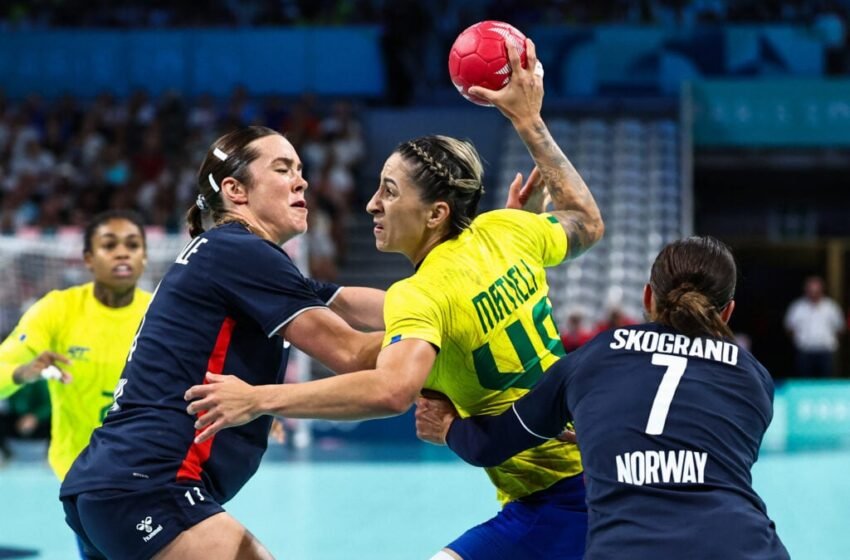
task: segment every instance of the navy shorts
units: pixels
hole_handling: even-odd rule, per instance
[[[155,555],[181,533],[211,516],[224,511],[221,505],[214,500],[200,483],[177,482],[164,486],[140,490],[96,490],[62,498],[67,523],[80,538],[84,557],[88,559],[120,559],[124,560],[149,559]]]
[[[457,553],[465,560],[580,560],[584,556],[588,522],[583,474],[560,480],[551,487],[516,501],[510,502],[492,519],[469,530],[446,547]]]

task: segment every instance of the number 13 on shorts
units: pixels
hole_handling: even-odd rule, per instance
[[[192,489],[185,492],[184,495],[191,506],[196,505],[196,501],[192,495],[193,490],[198,500],[202,502],[206,500],[198,487],[192,487]]]

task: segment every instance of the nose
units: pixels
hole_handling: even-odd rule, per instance
[[[309,184],[307,180],[305,180],[303,176],[299,175],[299,181],[296,183],[295,188],[295,192],[298,193],[302,192],[307,190]]]
[[[374,215],[380,212],[378,193],[376,192],[370,199],[367,203],[366,209],[369,214]]]

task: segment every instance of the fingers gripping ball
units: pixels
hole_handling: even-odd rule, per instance
[[[464,30],[456,39],[449,53],[449,71],[452,82],[463,97],[478,105],[487,106],[492,105],[485,100],[469,94],[468,89],[473,86],[479,86],[494,90],[499,90],[509,83],[512,72],[507,52],[506,41],[510,41],[518,50],[523,68],[527,66],[525,35],[509,24],[503,22],[487,20],[477,23]]]

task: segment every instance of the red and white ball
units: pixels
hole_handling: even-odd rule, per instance
[[[522,68],[528,67],[525,44],[526,36],[508,23],[488,20],[471,25],[457,37],[450,51],[448,64],[450,77],[457,90],[467,99],[474,103],[484,106],[491,106],[486,100],[469,94],[468,89],[473,86],[479,86],[494,90],[499,90],[509,83],[512,72],[505,42],[510,41],[520,53]]]

